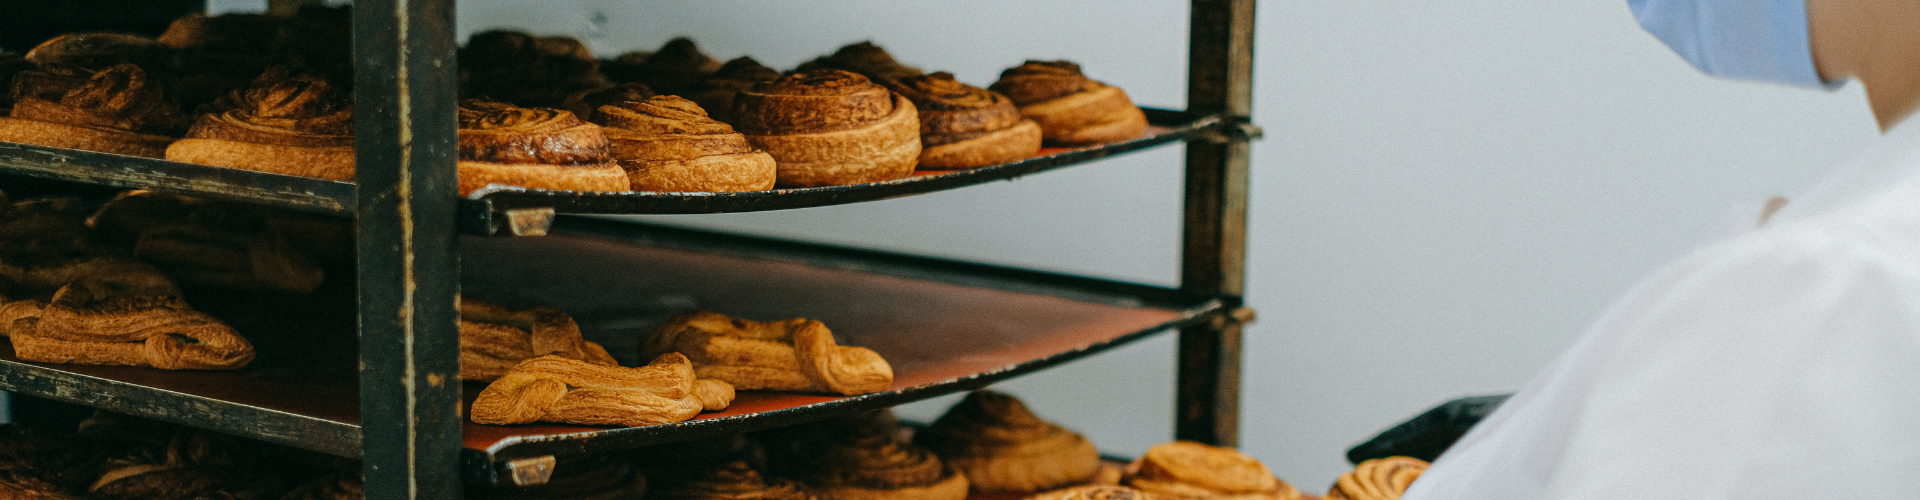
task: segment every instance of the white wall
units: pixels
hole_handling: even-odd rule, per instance
[[[1730,208],[1798,191],[1877,136],[1857,86],[1830,93],[1719,81],[1699,75],[1634,25],[1623,2],[1303,0],[1260,5],[1255,121],[1269,132],[1254,148],[1249,299],[1263,318],[1248,330],[1242,447],[1309,492],[1319,492],[1345,469],[1344,448],[1393,423],[1454,396],[1513,391],[1569,342],[1590,319],[1636,280],[1728,223]],[[603,55],[656,47],[674,35],[691,35],[718,58],[748,55],[782,69],[850,42],[872,39],[912,65],[949,71],[978,86],[1026,58],[1076,59],[1095,77],[1126,88],[1142,104],[1178,107],[1184,92],[1185,3],[1172,1],[1040,2],[1013,0],[726,2],[465,2],[459,13],[463,31],[502,26],[581,37]],[[755,214],[651,219],[973,259],[1163,284],[1175,281],[1179,211],[1177,146],[1006,183],[868,204]],[[1171,437],[1171,338],[1161,338],[1004,384],[1047,417],[1083,431],[1109,451],[1129,455]],[[943,409],[944,400],[901,410],[927,419]]]

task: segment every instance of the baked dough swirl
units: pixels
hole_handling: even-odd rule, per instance
[[[201,115],[185,138],[167,147],[167,160],[340,181],[352,181],[355,176],[355,155],[353,147],[353,113],[351,100],[320,78],[302,75],[292,76],[280,71],[270,71],[254,81],[248,89],[230,94],[219,106],[232,108],[222,112]]]
[[[1079,64],[1067,61],[1029,61],[1019,66],[1003,71],[999,79],[989,89],[1007,95],[1019,108],[1021,114],[1038,122],[1048,142],[1066,145],[1084,145],[1122,141],[1140,136],[1148,126],[1143,112],[1135,106],[1122,90],[1088,78],[1082,74]]]
[[[977,391],[970,394],[929,426],[915,434],[914,443],[927,448],[967,476],[974,490],[985,492],[1037,492],[1086,482],[1101,470],[1098,449],[1084,436],[1040,419],[1015,397],[991,391]]]
[[[780,72],[763,65],[750,57],[743,56],[727,62],[695,86],[684,96],[698,104],[717,120],[730,123],[734,120],[731,115],[736,94],[751,88],[754,84],[774,80],[780,77]]]
[[[671,318],[655,328],[642,343],[642,356],[656,356],[673,352],[681,353],[692,359],[699,376],[725,381],[742,390],[761,390],[823,392],[849,396],[884,391],[891,387],[894,378],[891,367],[878,353],[866,348],[836,345],[830,330],[822,322],[799,318],[764,322],[738,319],[707,311],[696,311]]]
[[[1395,456],[1364,461],[1352,471],[1342,474],[1323,499],[1328,500],[1397,500],[1428,467],[1428,462],[1415,457]]]
[[[1188,441],[1176,441],[1153,446],[1128,466],[1122,483],[1156,496],[1212,500],[1297,500],[1301,494],[1295,487],[1273,476],[1269,469],[1259,461],[1236,450]]]
[[[7,301],[0,308],[0,325],[4,325],[19,358],[30,361],[98,365],[148,366],[168,370],[214,370],[242,368],[254,358],[252,345],[225,324],[211,316],[191,309],[180,297],[180,291],[158,272],[146,267],[145,271],[88,275],[60,288],[46,304],[35,300]]]
[[[552,307],[538,307],[517,311],[463,297],[459,304],[459,331],[461,339],[460,380],[493,381],[507,373],[520,362],[538,356],[551,354],[599,365],[614,366],[618,363],[601,345],[585,340],[576,322],[563,311]]]
[[[829,55],[820,57],[802,64],[796,68],[795,72],[804,72],[820,69],[838,69],[858,73],[877,81],[907,78],[922,75],[922,70],[899,63],[889,52],[868,40],[844,46]]]
[[[922,145],[918,167],[925,169],[957,169],[992,165],[1027,158],[1037,152],[1042,144],[1042,130],[1038,123],[1024,118],[1009,98],[996,92],[960,83],[949,72],[936,73],[882,81],[891,89],[912,101],[920,113]]]
[[[484,424],[520,424],[540,421],[592,425],[643,426],[685,421],[705,410],[724,410],[734,397],[733,387],[721,381],[696,378],[692,363],[684,356],[674,353],[657,357],[649,365],[635,368],[600,365],[556,355],[539,356],[522,362],[483,390],[472,405],[470,413],[472,422]]]
[[[754,146],[766,150],[778,163],[778,184],[800,186],[848,185],[902,178],[912,173],[921,149],[918,112],[912,102],[858,74],[841,70],[821,69],[759,83],[735,96],[733,115],[736,126]]]
[[[801,477],[823,500],[963,500],[967,495],[969,484],[966,476],[946,464],[932,452],[897,439],[894,426],[880,424],[885,421],[875,420],[850,427],[843,435],[803,444],[800,454],[814,464]]]
[[[570,112],[555,109],[518,107],[509,104],[480,101],[462,102],[459,113],[458,166],[458,190],[464,195],[491,184],[497,184],[537,189],[592,191],[627,191],[629,183],[624,170],[609,160],[609,144],[601,127],[580,120]]]
[[[66,92],[56,101],[21,95],[15,103],[9,118],[0,118],[0,141],[5,141],[144,157],[161,158],[167,145],[174,141],[184,121],[178,110],[164,98],[162,90],[150,80],[146,72],[135,64],[122,64],[98,71],[83,85]]]
[[[718,467],[705,471],[691,480],[653,492],[649,497],[660,500],[816,500],[815,496],[796,482],[777,478],[765,478],[742,461],[733,461]]]
[[[776,163],[766,152],[755,150],[745,137],[726,124],[712,119],[693,101],[676,96],[659,96],[640,102],[626,102],[600,107],[593,120],[604,126],[615,159],[626,172],[633,191],[682,192],[739,192],[771,189],[775,185]]]

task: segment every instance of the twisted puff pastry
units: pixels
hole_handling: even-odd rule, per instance
[[[460,380],[491,381],[497,379],[521,362],[540,355],[557,355],[598,365],[614,366],[618,363],[602,346],[584,339],[575,321],[558,308],[538,307],[519,311],[464,298],[459,303],[459,330],[461,338]]]
[[[1088,439],[1076,433],[1038,418],[1020,401],[1012,396],[990,391],[978,391],[970,394],[929,426],[915,434],[914,442],[933,451],[949,464],[966,475],[974,490],[986,492],[1037,492],[1086,482],[1102,469],[1098,451]]]
[[[326,81],[312,76],[289,75],[282,71],[270,71],[254,81],[249,88],[231,94],[215,106],[231,108],[225,112],[202,114],[184,138],[166,149],[166,159],[173,161],[350,182],[355,176],[355,155],[353,147],[353,111],[348,96],[335,92]]]
[[[679,352],[692,359],[699,376],[725,381],[743,390],[825,392],[851,396],[887,390],[892,385],[893,373],[889,364],[877,353],[866,348],[836,345],[830,330],[821,322],[799,318],[765,322],[737,319],[713,312],[698,311],[671,318],[654,329],[642,344],[644,357]]]
[[[820,186],[857,184],[901,178],[912,174],[921,149],[918,114],[912,102],[855,73],[824,68],[757,84],[735,96],[733,114],[735,125],[754,146],[767,151],[778,163],[778,184],[794,186]]]
[[[1097,144],[1127,140],[1140,136],[1146,129],[1148,124],[1143,112],[1133,104],[1123,90],[1086,78],[1078,64],[1067,61],[1031,61],[1003,71],[999,79],[989,89],[1007,95],[1019,108],[1021,114],[1039,123],[1048,142],[1069,145]]]
[[[580,120],[570,112],[554,109],[517,107],[509,104],[479,101],[462,102],[459,112],[459,135],[458,190],[464,195],[493,184],[539,189],[590,191],[627,191],[629,182],[623,169],[609,160],[609,143],[600,127]]]
[[[133,64],[122,64],[96,72],[84,85],[66,92],[56,101],[21,95],[14,104],[10,118],[0,118],[0,141],[5,141],[162,159],[167,145],[174,141],[184,121],[178,110],[164,99],[162,91],[150,81],[145,71]]]
[[[243,368],[255,355],[251,345],[229,327],[209,315],[188,308],[174,284],[149,267],[142,272],[124,272],[83,276],[60,288],[46,304],[36,300],[0,301],[0,318],[19,358],[30,361],[80,364],[145,366],[173,370],[206,370]]]
[[[1175,441],[1154,446],[1128,466],[1122,483],[1156,496],[1211,500],[1298,500],[1300,492],[1291,485],[1274,477],[1268,468],[1257,460],[1236,450],[1188,441]]]
[[[920,114],[922,149],[917,165],[924,169],[958,169],[992,165],[1027,158],[1037,152],[1042,144],[1042,129],[1038,123],[1024,118],[1010,99],[999,93],[960,83],[949,72],[936,73],[897,79],[882,80],[891,89],[912,101]]]
[[[1410,457],[1397,456],[1363,461],[1354,470],[1341,475],[1323,499],[1328,500],[1397,500],[1426,469],[1429,465],[1426,461]]]
[[[520,424],[538,421],[594,425],[644,426],[686,421],[704,410],[721,410],[731,403],[734,396],[733,387],[721,381],[697,378],[691,362],[678,353],[658,356],[647,366],[634,368],[600,365],[553,355],[535,357],[521,363],[483,390],[473,404],[470,413],[472,422],[484,424]]]
[[[726,124],[712,119],[695,102],[676,96],[659,96],[640,102],[627,102],[600,107],[594,120],[604,126],[616,160],[626,172],[634,191],[685,192],[693,191],[732,192],[767,190],[774,186],[776,167],[774,159],[765,152],[753,149],[745,137]]]

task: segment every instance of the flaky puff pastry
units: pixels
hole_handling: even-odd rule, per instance
[[[889,88],[912,101],[920,113],[922,146],[918,167],[922,169],[961,169],[999,164],[1033,156],[1042,146],[1042,129],[1038,123],[1024,118],[1010,99],[999,93],[957,82],[951,73],[937,72],[932,74],[884,80]]]
[[[1042,129],[1047,142],[1065,145],[1083,145],[1116,142],[1139,137],[1149,126],[1144,114],[1121,89],[1087,78],[1076,63],[1065,61],[1031,61],[1003,71],[999,79],[989,89],[1007,95],[1019,108],[1021,114],[1037,122]]]
[[[489,185],[514,186],[535,189],[590,191],[627,191],[629,184],[625,171],[611,161],[608,141],[600,126],[582,121],[573,114],[563,110],[540,108],[524,108],[498,102],[466,101],[460,105],[458,140],[458,189],[462,196]]]
[[[602,125],[610,142],[613,159],[625,170],[633,191],[679,192],[737,192],[773,189],[776,179],[776,162],[765,152],[754,149],[745,137],[726,124],[712,119],[696,102],[676,96],[657,96],[641,102],[630,101],[600,107],[592,120]]]
[[[1212,446],[1190,441],[1175,441],[1154,446],[1128,466],[1122,483],[1157,496],[1212,500],[1297,500],[1301,495],[1295,487],[1275,477],[1265,465],[1252,457],[1230,448]]]
[[[554,355],[539,356],[520,363],[481,392],[469,412],[473,422],[483,424],[522,424],[538,421],[593,425],[643,426],[685,421],[705,410],[724,410],[734,399],[734,387],[722,381],[696,378],[692,363],[684,356],[672,353],[657,357],[649,365],[635,368],[601,365]]]
[[[55,101],[20,95],[8,118],[0,118],[0,141],[13,142],[162,159],[167,145],[175,140],[185,119],[141,67],[133,64],[119,64],[94,73],[85,84],[65,92]]]
[[[892,367],[877,353],[867,348],[837,345],[830,330],[821,322],[799,318],[764,322],[739,319],[708,311],[697,311],[670,318],[650,332],[642,346],[643,356],[654,356],[677,351],[691,359],[701,377],[723,380],[740,389],[834,393],[848,396],[884,391],[891,387],[893,379]]]
[[[584,339],[576,322],[562,310],[551,307],[538,307],[515,311],[488,303],[462,298],[459,304],[460,362],[460,380],[495,381],[521,362],[537,356],[555,355],[599,365],[614,366],[618,363],[602,346]]]
[[[231,108],[226,111],[201,115],[183,139],[166,148],[166,159],[173,161],[349,182],[355,177],[352,101],[349,96],[334,91],[326,81],[313,76],[291,75],[282,70],[269,72],[254,80],[248,89],[233,92],[214,106]]]
[[[918,113],[912,102],[858,74],[841,70],[825,69],[784,76],[755,86],[734,96],[733,124],[754,146],[770,153],[778,163],[778,184],[805,187],[869,183],[906,177],[913,172],[921,150]]]
[[[0,298],[0,320],[19,358],[30,361],[98,365],[148,366],[168,370],[214,370],[242,368],[255,357],[250,343],[218,319],[190,308],[181,298],[179,290],[159,272],[140,264],[101,266],[115,272],[90,274],[74,279],[54,293],[50,301],[27,300],[9,301]]]
[[[1086,482],[1102,470],[1098,450],[1088,439],[1074,432],[1040,419],[1015,397],[991,391],[977,391],[970,394],[929,426],[915,434],[914,442],[931,450],[968,477],[973,489],[984,492],[1015,492],[1030,493]]]
[[[945,463],[935,454],[898,438],[897,425],[890,419],[869,419],[826,438],[803,444],[798,452],[811,463],[800,479],[809,486],[824,500],[962,500],[967,496],[969,485],[966,476]]]
[[[1421,459],[1402,456],[1395,456],[1364,461],[1356,466],[1354,470],[1341,475],[1323,498],[1325,500],[1397,500],[1428,467],[1429,463]]]
[[[690,480],[665,488],[649,492],[649,498],[660,500],[817,500],[816,496],[796,482],[777,478],[765,478],[743,461],[733,461],[716,468],[704,471]]]

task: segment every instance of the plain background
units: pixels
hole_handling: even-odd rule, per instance
[[[1253,146],[1248,300],[1262,318],[1247,330],[1241,447],[1305,490],[1318,493],[1345,469],[1344,449],[1384,428],[1450,398],[1515,390],[1573,340],[1588,322],[1642,277],[1716,232],[1753,223],[1741,214],[1771,197],[1800,191],[1878,136],[1857,84],[1833,93],[1727,81],[1702,76],[1637,27],[1623,1],[1460,0],[1306,0],[1262,3],[1258,13],[1255,118],[1268,137]],[[716,58],[748,55],[781,70],[854,41],[873,40],[905,62],[982,86],[1026,58],[1080,61],[1090,76],[1124,88],[1142,105],[1179,108],[1184,101],[1187,4],[1175,1],[1035,2],[1020,0],[922,1],[581,1],[464,1],[458,14],[462,32],[501,27],[579,37],[603,57],[657,47],[673,36],[691,36]],[[1002,183],[884,202],[756,214],[656,217],[652,220],[913,252],[1159,284],[1176,281],[1180,201],[1179,146]],[[1019,395],[1042,416],[1082,432],[1111,453],[1130,456],[1171,437],[1172,341],[1164,336],[995,387]],[[900,408],[907,417],[931,419],[952,402],[950,397]],[[259,0],[215,0],[216,10],[260,5]]]

